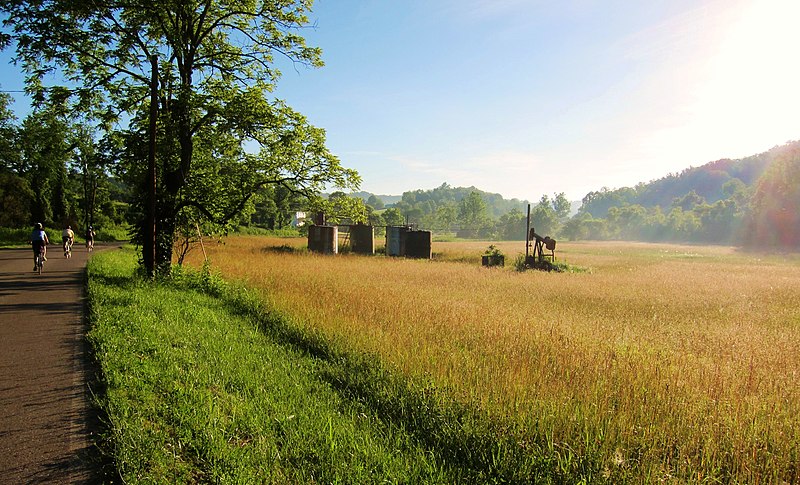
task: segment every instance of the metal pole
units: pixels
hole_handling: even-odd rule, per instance
[[[156,162],[156,134],[158,110],[157,102],[158,74],[157,55],[150,56],[151,67],[150,104],[148,169],[147,182],[147,216],[143,246],[143,257],[145,268],[149,276],[154,276],[155,272],[156,248]]]

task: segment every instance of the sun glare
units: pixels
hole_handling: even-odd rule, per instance
[[[679,166],[702,164],[722,157],[737,158],[749,156],[800,137],[800,90],[800,66],[796,61],[796,46],[800,44],[800,33],[793,24],[800,15],[800,2],[784,0],[753,0],[733,6],[720,2],[702,12],[717,21],[702,22],[707,33],[698,33],[701,38],[684,66],[685,72],[666,75],[674,84],[661,84],[661,88],[679,93],[659,129],[644,134],[639,144],[648,159]]]
[[[744,7],[724,38],[715,57],[710,60],[710,76],[700,88],[694,108],[700,135],[730,145],[729,150],[745,155],[769,148],[769,144],[782,143],[800,135],[800,94],[796,88],[800,83],[800,66],[796,61],[796,47],[800,38],[795,23],[800,16],[800,2],[781,0],[755,1]]]

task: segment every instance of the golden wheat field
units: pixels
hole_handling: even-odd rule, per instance
[[[233,237],[206,249],[213,268],[225,276],[261,289],[269,302],[302,325],[313,327],[343,346],[377,354],[392,367],[452,389],[458,399],[479,404],[488,412],[547,434],[557,444],[578,453],[585,449],[599,449],[610,466],[635,468],[650,480],[689,479],[699,481],[724,469],[726,475],[747,483],[797,482],[800,473],[800,257],[748,254],[731,248],[630,243],[560,243],[556,258],[589,271],[569,273],[517,272],[510,268],[481,268],[479,261],[489,242],[433,243],[434,261],[348,255],[324,256],[285,247],[305,248],[305,240]],[[524,242],[495,243],[510,259],[524,251]],[[190,257],[196,265],[203,257],[197,250]]]

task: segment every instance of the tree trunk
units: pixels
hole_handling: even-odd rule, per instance
[[[159,205],[158,210],[159,217],[156,221],[156,232],[157,236],[155,250],[155,268],[158,273],[165,274],[170,274],[176,223],[174,212],[175,205],[174,198],[168,196],[168,201],[162,200]]]

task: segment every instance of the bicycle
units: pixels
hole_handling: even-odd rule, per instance
[[[39,248],[39,252],[35,256],[35,261],[34,259],[35,267],[35,272],[41,275],[45,259],[45,246],[43,242]]]
[[[71,250],[73,243],[72,239],[68,239],[63,243],[64,257],[67,258],[67,259],[71,257]]]

